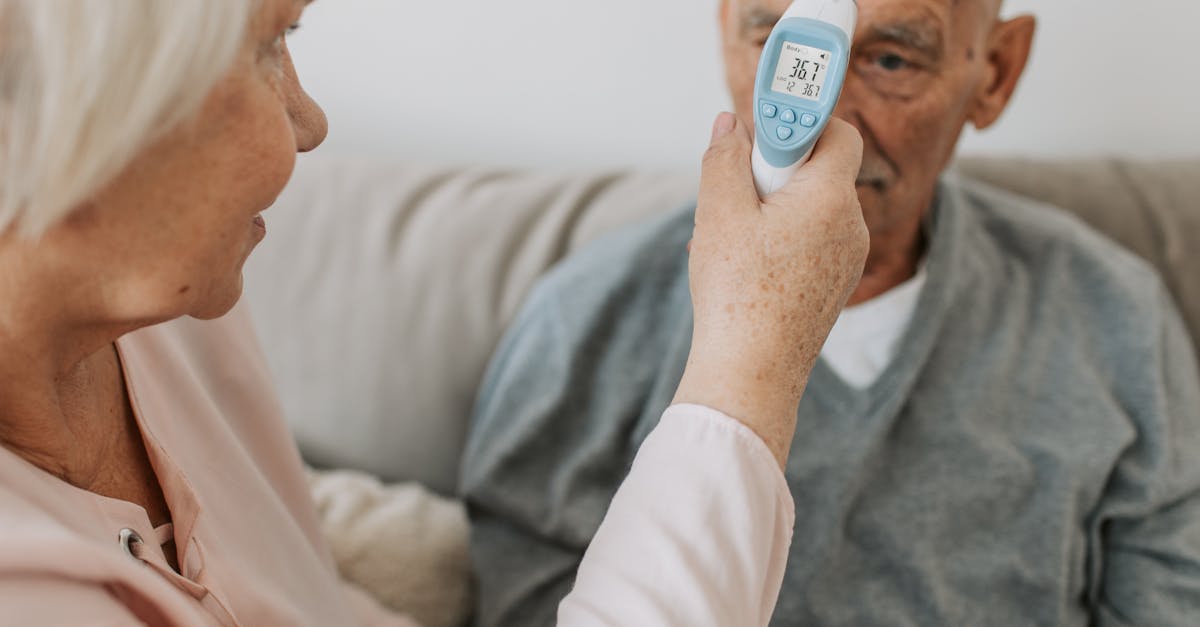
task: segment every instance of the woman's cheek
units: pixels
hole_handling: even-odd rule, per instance
[[[238,167],[247,181],[254,181],[257,211],[262,211],[272,204],[289,181],[296,163],[297,147],[295,133],[285,107],[272,92],[263,98],[263,106],[256,108],[260,113],[246,130],[244,137],[253,138],[253,146],[241,153],[245,157]]]

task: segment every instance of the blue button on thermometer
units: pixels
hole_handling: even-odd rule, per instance
[[[755,84],[755,107],[756,137],[752,162],[755,181],[760,196],[764,197],[782,187],[810,157],[814,146],[831,118],[840,96],[848,68],[852,39],[857,19],[856,0],[795,0],[772,31],[761,56]],[[777,111],[787,112],[777,118],[764,113]],[[800,117],[801,127],[790,124],[796,122],[796,114]]]

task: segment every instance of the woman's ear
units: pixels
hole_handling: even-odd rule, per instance
[[[1037,25],[1034,16],[1024,15],[1005,21],[998,21],[988,37],[985,62],[986,66],[984,80],[980,83],[969,117],[972,124],[978,129],[985,129],[997,121],[1009,103],[1028,62]]]

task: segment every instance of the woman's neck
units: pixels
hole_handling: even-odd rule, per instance
[[[0,298],[0,444],[46,471],[84,489],[103,474],[102,467],[114,447],[119,425],[130,414],[115,340],[130,328],[98,320],[81,320],[70,312],[89,310],[78,301],[85,290],[39,270],[42,264],[31,261],[30,244],[0,237]]]
[[[76,486],[86,489],[101,476],[105,460],[110,459],[115,443],[115,429],[124,413],[124,391],[115,347],[111,344],[71,364],[60,364],[49,357],[57,352],[48,346],[40,350],[28,345],[17,347],[4,339],[0,341],[0,443],[33,464]]]
[[[129,400],[119,355],[114,344],[110,343],[56,377],[32,375],[36,372],[52,372],[54,368],[31,369],[19,377],[0,376],[4,383],[0,392],[0,444],[35,466],[78,488],[143,506],[153,526],[169,522],[170,515]],[[0,358],[0,372],[9,373],[17,365]],[[0,344],[0,355],[13,355]]]

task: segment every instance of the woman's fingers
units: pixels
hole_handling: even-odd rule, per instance
[[[731,113],[726,112],[719,115],[714,123],[713,136],[710,146],[704,156],[696,220],[698,224],[722,219],[729,212],[746,211],[758,208],[758,199],[749,165],[752,146],[749,130]]]
[[[786,197],[792,197],[787,204],[794,202],[794,197],[798,194],[811,193],[815,190],[839,189],[846,192],[854,192],[855,185],[861,166],[863,155],[863,141],[857,129],[842,120],[833,119],[816,145],[810,160],[777,192]]]
[[[859,172],[863,157],[863,141],[860,133],[853,125],[836,118],[831,120],[822,136],[816,145],[810,161],[801,169],[811,176],[823,175],[830,180],[854,182]]]

